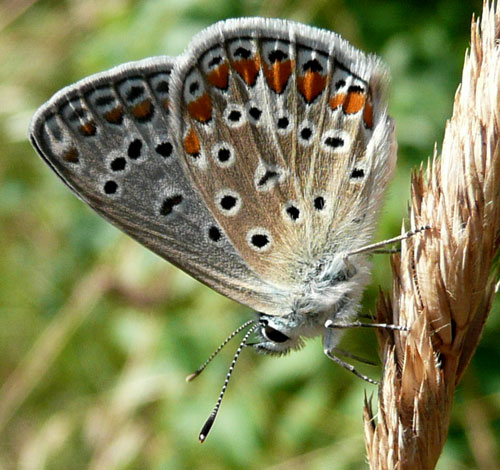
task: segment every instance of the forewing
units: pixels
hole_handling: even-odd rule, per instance
[[[169,121],[169,114],[176,113],[169,94],[174,60],[165,56],[123,65],[101,74],[94,75],[60,91],[35,114],[30,127],[30,138],[37,151],[46,162],[75,193],[102,216],[156,253],[221,293],[259,310],[275,311],[275,298],[271,296],[270,289],[246,264],[227,237],[225,229],[218,224],[186,174]]]
[[[287,21],[255,18],[247,18],[218,23],[200,34],[192,43],[186,55],[180,62],[173,83],[173,100],[180,113],[174,117],[174,128],[181,141],[179,150],[185,161],[187,169],[205,204],[250,267],[264,279],[281,290],[300,293],[306,280],[306,274],[336,253],[362,246],[370,240],[383,192],[395,165],[395,147],[392,123],[386,113],[384,89],[388,79],[384,68],[376,57],[359,52],[336,34]]]

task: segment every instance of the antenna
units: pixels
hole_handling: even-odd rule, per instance
[[[200,375],[207,366],[216,356],[228,342],[236,336],[240,332],[251,324],[255,324],[255,320],[249,320],[243,324],[231,333],[219,346],[212,354],[195,372],[191,374],[186,377],[186,382],[190,382]]]
[[[229,381],[237,360],[241,352],[245,346],[248,339],[253,332],[260,326],[253,321],[245,323],[245,327],[249,323],[254,323],[252,327],[248,330],[241,342],[235,354],[232,362],[230,366],[227,374],[220,394],[216,404],[213,409],[209,417],[203,426],[200,432],[199,437],[200,442],[203,443],[205,440],[213,425],[219,410],[221,402],[224,396]],[[231,338],[235,333],[234,333],[228,338]],[[242,326],[237,331],[241,330]],[[225,344],[224,342],[221,347]]]

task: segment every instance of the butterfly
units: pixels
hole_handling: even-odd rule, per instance
[[[105,219],[160,256],[222,294],[253,309],[257,316],[231,335],[248,328],[237,355],[253,332],[257,338],[251,346],[259,352],[280,355],[301,347],[305,339],[322,335],[326,355],[339,362],[334,354],[341,332],[332,326],[355,319],[371,271],[367,251],[373,235],[385,189],[396,164],[396,147],[393,122],[387,113],[386,91],[389,80],[386,68],[378,57],[360,52],[335,33],[285,20],[242,17],[217,23],[195,36],[185,53],[177,57],[161,56],[124,64],[82,80],[59,91],[34,114],[29,131],[30,140],[41,157],[73,192]],[[215,416],[199,436],[204,440]]]

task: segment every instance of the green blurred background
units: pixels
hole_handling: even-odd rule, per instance
[[[446,118],[450,116],[469,35],[471,14],[480,14],[480,1],[396,1],[286,0],[270,1],[192,0],[106,1],[92,0],[60,1],[10,0],[0,5],[0,469],[43,469],[355,469],[366,468],[361,407],[365,391],[375,393],[376,389],[334,365],[323,354],[320,340],[309,342],[304,350],[284,358],[260,357],[250,350],[243,353],[212,433],[202,447],[196,438],[217,397],[236,345],[229,346],[198,380],[186,385],[184,377],[198,367],[233,328],[252,316],[250,311],[207,289],[118,232],[72,195],[40,160],[26,140],[26,129],[34,110],[60,88],[83,77],[121,63],[159,54],[179,54],[194,34],[215,21],[230,17],[257,15],[288,18],[337,31],[361,50],[379,53],[389,65],[393,79],[390,111],[396,122],[399,147],[398,171],[390,189],[378,236],[379,240],[396,235],[407,212],[410,170],[431,155],[435,142],[441,142]],[[439,469],[498,469],[500,456],[500,315],[497,301],[467,375],[457,393],[448,442]],[[364,311],[373,311],[379,285],[388,290],[391,285],[388,257],[376,258],[372,283],[364,298]],[[342,346],[368,358],[377,355],[373,331],[349,331]],[[363,372],[378,378],[379,368],[359,366]]]

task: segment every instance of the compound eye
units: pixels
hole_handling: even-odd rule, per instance
[[[276,343],[283,343],[290,339],[290,338],[281,332],[267,325],[262,328],[262,332],[265,337],[271,341],[275,342]]]

